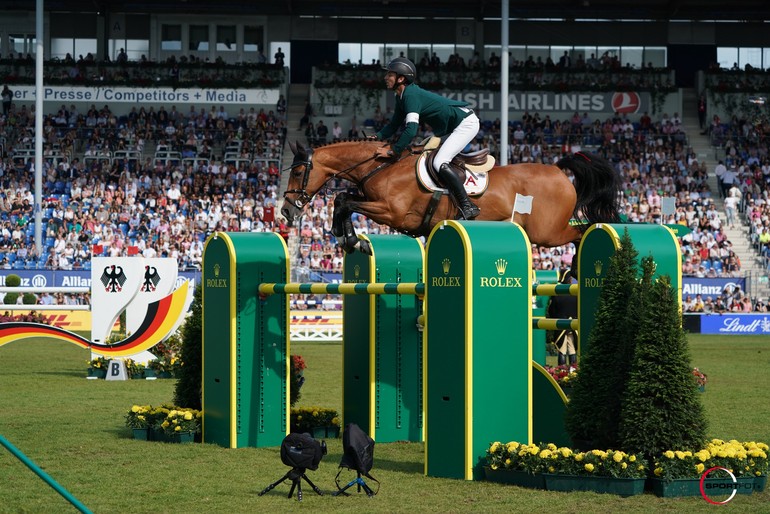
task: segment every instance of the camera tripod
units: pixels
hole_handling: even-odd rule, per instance
[[[357,478],[348,483],[345,487],[339,488],[339,483],[338,486],[339,490],[333,493],[332,492],[332,496],[344,495],[346,496],[350,495],[345,491],[354,485],[358,485],[357,489],[359,493],[363,489],[370,498],[376,494],[366,483],[363,479],[361,472],[357,472]]]
[[[323,495],[323,492],[309,479],[305,473],[305,468],[294,467],[281,478],[268,486],[257,495],[261,496],[265,494],[281,483],[287,480],[292,480],[292,485],[290,491],[287,497],[291,498],[296,488],[298,501],[302,501],[302,493],[301,480],[304,479],[318,495]]]

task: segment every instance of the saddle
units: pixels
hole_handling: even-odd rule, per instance
[[[457,154],[451,162],[454,168],[464,172],[460,178],[464,181],[466,171],[488,171],[494,163],[493,159],[490,163],[489,151],[488,147],[474,152]],[[434,168],[433,163],[436,154],[435,150],[440,146],[441,142],[440,138],[433,136],[424,140],[418,144],[412,146],[412,153],[417,154],[426,153],[425,161],[428,172],[432,180],[436,183],[441,183]]]

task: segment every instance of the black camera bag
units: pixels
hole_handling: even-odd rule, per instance
[[[281,456],[282,462],[288,466],[305,469],[316,470],[323,456],[323,451],[320,443],[307,433],[291,433],[284,438],[281,447]]]

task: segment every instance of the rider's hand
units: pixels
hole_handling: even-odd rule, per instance
[[[377,140],[378,138],[376,134],[373,134],[371,135],[366,136],[367,141],[368,140]]]
[[[389,146],[386,145],[379,148],[375,151],[375,158],[381,158],[392,159],[395,155],[393,151]]]

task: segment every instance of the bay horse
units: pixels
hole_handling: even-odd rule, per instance
[[[349,254],[359,242],[350,216],[354,212],[360,213],[373,221],[414,237],[427,236],[435,225],[446,219],[454,219],[460,212],[448,195],[443,195],[433,209],[432,216],[426,216],[433,194],[417,181],[416,168],[419,155],[412,152],[395,161],[374,158],[375,149],[383,143],[371,140],[347,140],[324,145],[314,149],[305,147],[300,143],[288,142],[294,156],[281,212],[290,226],[300,218],[303,209],[331,179],[344,179],[357,187],[357,193],[341,192],[335,196],[332,230],[342,248]],[[616,223],[620,221],[618,209],[619,176],[610,164],[601,157],[578,152],[564,157],[554,165],[528,163],[494,167],[488,172],[488,189],[472,200],[482,209],[476,220],[513,221],[522,226],[532,243],[549,247],[578,242],[589,225],[597,222]],[[519,208],[514,212],[517,194],[531,197],[530,212]],[[363,253],[371,253],[364,240],[359,248]],[[571,170],[574,182],[561,170]]]

